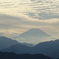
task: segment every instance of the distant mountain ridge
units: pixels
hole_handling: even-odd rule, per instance
[[[54,41],[44,42],[40,43],[35,46],[34,49],[35,52],[33,53],[41,53],[47,56],[55,58],[59,58],[59,39],[58,39]]]
[[[12,40],[13,39],[7,38],[7,37],[3,37],[3,36],[0,37],[0,51],[2,51],[2,52],[13,52],[18,54],[24,54],[24,53],[28,53],[28,54],[39,54],[40,53],[49,56],[49,57],[53,57],[53,58],[59,58],[59,39],[54,41],[49,41],[49,42],[43,42],[36,45],[36,46],[32,46],[31,44],[27,44],[27,43],[20,43],[20,42],[18,42],[16,40]],[[42,38],[43,37],[43,39],[41,39],[41,40],[44,40],[45,37],[52,37],[46,33],[42,31],[40,29],[31,29],[28,31],[21,34],[21,35],[17,36],[16,38],[19,37],[19,39],[24,38],[27,40],[27,42],[31,40],[33,43],[34,41],[36,42],[35,40],[37,40],[39,42],[40,41],[40,37]],[[38,38],[39,38],[39,39]],[[27,39],[28,39],[28,40]],[[31,46],[32,46],[32,47]]]
[[[20,44],[32,47],[35,46],[29,43],[21,43],[17,41],[7,37],[1,36],[0,37],[0,50],[3,49],[4,49],[17,44]]]
[[[13,52],[19,54],[25,54],[23,53],[27,54],[31,52],[32,48],[33,47],[29,47],[25,45],[20,44],[16,44],[16,45],[11,46],[5,49],[0,50],[3,52]]]
[[[34,47],[35,45],[34,44],[26,43],[21,43],[19,44],[25,45],[29,47]]]
[[[6,52],[14,52],[18,54],[43,54],[50,57],[55,58],[59,58],[59,40],[55,40],[55,41],[44,42],[40,43],[33,47],[29,47],[24,45],[19,45],[21,44],[14,45],[6,49],[1,50],[1,51]]]

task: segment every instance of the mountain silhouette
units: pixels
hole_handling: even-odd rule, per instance
[[[19,44],[14,45],[9,47],[5,49],[0,50],[3,52],[13,52],[19,54],[26,54],[31,52],[32,48],[33,47],[29,47],[25,45],[23,45],[19,43]]]
[[[33,48],[33,52],[36,53],[41,53],[45,55],[50,57],[57,58],[59,57],[59,39],[58,39],[54,41],[44,42],[38,44]]]
[[[19,43],[15,40],[13,40],[9,38],[2,36],[0,36],[0,50],[8,47],[14,45]]]
[[[42,54],[33,54],[35,55],[29,54],[22,54],[20,55],[13,53],[1,52],[0,53],[0,59],[53,59]]]
[[[46,39],[46,38],[50,38],[48,37],[52,38],[50,35],[39,29],[35,28],[31,29],[13,38],[16,39],[18,39],[21,43],[20,39],[21,39],[25,40],[22,42],[24,42],[33,43],[31,44],[36,43],[37,44],[38,43]],[[34,40],[34,41],[33,42],[33,40]]]
[[[14,45],[6,49],[1,50],[1,51],[6,52],[14,52],[18,54],[28,54],[26,53],[31,54],[43,54],[52,58],[59,58],[59,40],[55,40],[55,41],[44,42],[40,43],[33,47],[29,47],[25,45],[20,44]]]

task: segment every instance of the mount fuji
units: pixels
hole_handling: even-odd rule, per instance
[[[21,42],[25,42],[34,44],[44,41],[49,38],[52,38],[50,35],[39,29],[35,28],[31,29],[13,38],[20,41]]]

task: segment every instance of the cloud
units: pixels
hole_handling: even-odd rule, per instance
[[[59,30],[58,31],[59,27],[58,24],[59,24],[59,19],[55,19],[55,18],[54,19],[47,19],[47,20],[38,20],[38,19],[35,19],[25,15],[12,16],[12,15],[8,15],[8,14],[0,14],[0,33],[4,33],[3,35],[5,36],[12,37],[12,36],[15,36],[24,32],[26,32],[28,30],[32,28],[38,28],[49,34],[49,35],[53,36],[53,37],[58,38],[59,36],[58,36],[59,34],[58,33],[59,33]],[[1,35],[2,35],[2,34]]]
[[[26,12],[24,13],[29,12],[33,13],[31,12],[36,13],[43,13],[41,12],[50,13],[54,13],[59,14],[59,7],[58,9],[59,5],[59,1],[57,0],[33,0],[35,1],[31,0],[23,0],[25,1],[21,0],[17,0],[13,1],[14,0],[7,0],[9,1],[5,0],[6,1],[2,0],[0,3],[0,8],[2,9],[6,9],[11,10],[12,8],[13,11],[13,9],[18,11],[18,13],[23,13]],[[8,8],[7,9],[7,7],[8,7]],[[10,8],[11,8],[11,9],[10,9]]]
[[[30,13],[25,14],[35,19],[42,20],[49,20],[47,19],[51,20],[49,19],[59,18],[59,15],[58,14],[48,13],[34,13],[28,12]]]
[[[12,0],[7,0],[9,1],[5,0],[1,0],[0,3],[0,36],[3,35],[3,36],[12,37],[16,36],[22,33],[27,31],[32,28],[37,28],[42,30],[56,39],[59,38],[59,0],[14,0],[16,1]],[[47,37],[46,40],[47,42],[49,40],[53,40],[49,38],[48,40],[47,39]],[[23,37],[21,40],[22,41],[23,40],[24,41]]]

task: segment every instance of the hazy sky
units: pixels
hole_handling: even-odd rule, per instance
[[[1,37],[3,34],[3,36],[12,37],[17,36],[17,35],[29,30],[29,29],[34,28],[38,28],[42,30],[53,37],[57,39],[59,38],[59,0],[1,0],[0,3],[0,33]]]

